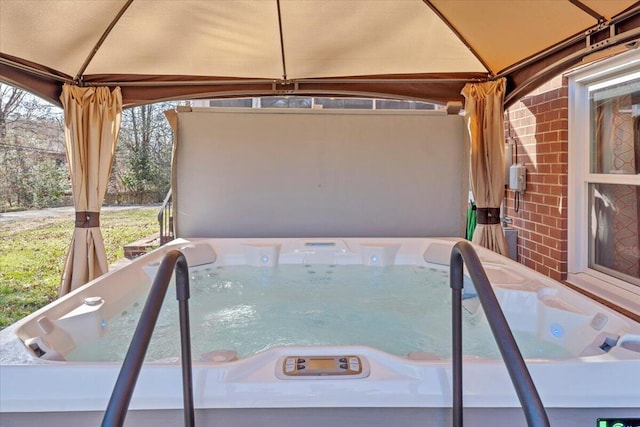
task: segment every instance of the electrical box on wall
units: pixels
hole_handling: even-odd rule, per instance
[[[526,189],[526,169],[524,165],[520,164],[513,164],[509,169],[509,188],[516,192],[524,192]]]
[[[505,186],[508,186],[510,182],[510,167],[512,166],[513,150],[513,144],[511,143],[506,143],[505,146],[505,155],[504,159],[505,167]]]

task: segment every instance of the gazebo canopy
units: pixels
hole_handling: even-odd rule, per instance
[[[295,94],[304,95],[324,94],[396,97],[436,102],[463,101],[460,92],[465,83],[505,77],[507,82],[505,104],[509,104],[552,75],[585,61],[633,47],[640,36],[640,3],[630,0],[165,0],[0,0],[0,79],[30,91],[59,105],[62,84],[121,87],[124,107],[167,99]]]

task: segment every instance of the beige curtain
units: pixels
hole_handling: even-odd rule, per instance
[[[466,84],[462,91],[465,101],[465,117],[471,141],[471,185],[474,199],[477,206],[477,225],[471,241],[506,256],[508,252],[507,246],[500,222],[500,207],[504,194],[504,147],[505,143],[504,136],[503,102],[505,87],[505,78],[492,81]]]
[[[67,256],[59,292],[59,297],[107,272],[108,266],[99,221],[99,216],[113,160],[117,138],[120,126],[122,106],[122,96],[119,87],[113,90],[103,87],[82,88],[65,84],[60,97],[65,115],[65,134],[67,158],[71,176],[73,197],[76,214],[75,229]]]

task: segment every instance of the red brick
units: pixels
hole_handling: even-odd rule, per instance
[[[542,264],[549,268],[551,272],[552,271],[555,270],[557,271],[558,269],[559,262],[555,259],[548,257],[544,257],[544,260]]]
[[[547,143],[554,142],[558,140],[558,136],[557,132],[554,128],[554,124],[552,121],[551,126],[551,131],[543,133],[541,136],[542,137],[542,141]],[[548,149],[547,151],[548,153],[552,150]]]
[[[528,167],[526,171],[526,173],[527,183],[531,182],[532,183],[538,182],[541,183],[542,179],[541,175],[535,167]]]
[[[555,110],[558,110],[563,108],[567,108],[567,103],[566,99],[563,99],[559,98],[559,91],[554,91],[552,100],[551,101],[551,108]]]
[[[544,217],[540,214],[536,213],[530,213],[530,218],[531,222],[536,223],[538,223],[542,222],[543,218]],[[536,229],[535,231],[537,231]],[[534,226],[535,228],[535,225]]]
[[[542,154],[551,152],[550,148],[550,144],[544,141],[545,136],[549,133],[545,133],[540,135],[543,142],[538,143],[537,147],[536,148],[536,152]]]
[[[568,197],[565,195],[561,197],[559,206],[558,207],[561,211],[566,212],[566,211],[568,208]],[[566,186],[565,189],[566,191]]]
[[[506,213],[514,219],[512,226],[518,229],[519,240],[518,251],[522,263],[557,280],[566,278],[567,264],[567,217],[568,153],[568,101],[567,78],[557,76],[523,98],[505,113],[505,130],[517,147],[518,154],[514,160],[527,166],[527,192],[521,196],[519,213],[514,211],[513,206],[515,193],[508,190],[506,200]]]
[[[552,110],[551,103],[549,102],[542,102],[538,104],[537,105],[537,113],[540,114],[548,112]]]
[[[549,277],[554,280],[558,281],[562,281],[566,279],[566,274],[562,273],[558,271],[549,271]]]
[[[542,204],[544,201],[544,196],[543,196],[539,194],[535,194],[533,191],[533,189],[530,189],[528,190],[533,192],[529,194],[529,195],[531,202],[534,203]]]
[[[546,164],[538,164],[537,167],[538,172],[544,174],[548,174],[552,173],[552,165]]]
[[[549,254],[552,259],[557,261],[556,268],[559,269],[559,265],[560,261],[566,259],[566,253],[564,253],[560,250],[554,248],[550,248],[549,250]]]
[[[544,197],[544,204],[548,206],[552,206],[555,207],[559,205],[559,197],[556,196],[546,195]]]
[[[536,271],[537,271],[543,274],[548,276],[549,274],[549,268],[543,265],[536,265]]]
[[[543,216],[542,219],[541,223],[546,225],[550,227],[551,228],[556,228],[558,223],[558,219],[554,217],[549,215],[547,216]],[[550,228],[550,232],[552,231]]]
[[[545,184],[549,184],[554,185],[558,184],[558,176],[556,175],[544,175],[543,177],[543,181]]]
[[[551,211],[550,206],[549,208],[548,204],[538,204],[536,210],[537,212],[543,215],[550,215]],[[545,199],[551,196],[544,196]]]
[[[538,224],[535,225],[535,232],[546,236],[549,235],[549,227],[543,224],[538,223]]]
[[[544,246],[540,246],[539,248],[538,246],[538,252],[543,256],[548,257],[550,253],[550,249],[548,247]]]
[[[545,235],[544,237],[543,235],[543,241],[542,243],[546,246],[551,247],[549,248],[559,249],[559,244],[558,240],[555,239]]]
[[[551,144],[551,152],[566,152],[568,147],[567,147],[566,143],[562,142],[561,141],[559,137],[558,138],[555,142]],[[559,135],[559,132],[556,134]]]
[[[560,112],[557,110],[550,110],[552,111],[548,111],[543,114],[543,121],[547,122],[551,122],[560,118]]]
[[[552,160],[555,160],[557,155],[554,152],[553,154],[549,153],[542,153],[537,157],[538,162],[551,164],[549,163],[557,163]]]
[[[562,186],[558,185],[553,185],[555,186],[550,186],[550,194],[554,195],[561,196],[566,192],[566,188]],[[556,180],[557,179],[561,177],[556,176]]]
[[[551,126],[549,122],[541,122],[537,124],[537,131],[538,133],[542,133],[547,132],[551,130]]]
[[[531,259],[538,264],[542,264],[543,262],[543,258],[541,254],[537,252],[533,252],[531,255]]]
[[[543,236],[540,235],[536,233],[532,233],[531,236],[531,240],[537,243],[542,243],[543,241]],[[535,259],[535,253],[532,253],[532,258]]]
[[[566,98],[568,97],[568,80],[569,79],[565,78],[560,89],[560,96]]]
[[[558,228],[550,228],[549,232],[549,236],[555,239],[561,240],[565,238],[566,236],[564,232],[565,231]],[[559,220],[555,220],[556,222]]]

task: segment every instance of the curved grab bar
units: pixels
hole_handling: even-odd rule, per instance
[[[189,321],[188,300],[190,296],[189,291],[188,268],[185,256],[179,250],[173,250],[165,254],[151,288],[110,399],[102,423],[102,427],[113,426],[122,426],[128,410],[129,405],[149,344],[173,272],[175,267],[176,287],[176,295],[179,307],[183,388],[184,414],[185,426],[194,426],[194,413],[192,379],[192,364]]]
[[[525,414],[528,426],[541,427],[549,427],[549,420],[538,393],[501,308],[480,261],[470,242],[460,241],[453,246],[450,259],[450,286],[452,290],[452,358],[453,380],[452,388],[453,396],[453,427],[459,427],[463,426],[462,408],[462,305],[463,273],[463,262],[467,263],[467,270],[474,284],[476,291],[497,344]]]

